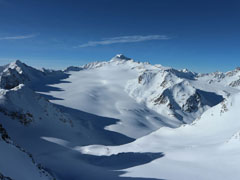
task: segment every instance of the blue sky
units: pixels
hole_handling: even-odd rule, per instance
[[[148,61],[153,64],[160,64],[177,68],[187,68],[191,70],[200,72],[217,71],[228,71],[240,65],[240,9],[240,0],[89,0],[85,1],[77,0],[0,0],[0,64],[5,64],[16,59],[20,60],[36,67],[62,68],[71,65],[81,65],[92,61],[101,60],[107,60],[116,54],[122,53],[129,57],[141,61]]]

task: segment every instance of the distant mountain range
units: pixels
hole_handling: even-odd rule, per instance
[[[36,180],[40,179],[71,180],[97,180],[101,179],[118,180],[140,179],[145,180],[161,179],[182,180],[210,180],[214,179],[223,180],[237,180],[240,176],[239,166],[240,160],[240,120],[238,114],[240,103],[240,67],[225,73],[219,72],[203,74],[192,72],[186,69],[179,70],[159,65],[152,65],[146,62],[138,62],[119,53],[109,61],[91,63],[77,67],[72,66],[62,70],[36,69],[25,64],[18,60],[0,68],[0,180]]]

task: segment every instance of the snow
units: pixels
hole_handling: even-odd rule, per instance
[[[43,139],[50,142],[63,146],[65,146],[68,147],[66,146],[70,143],[69,142],[58,138],[50,137],[40,137]]]
[[[237,115],[240,104],[240,90],[238,85],[239,69],[224,73],[219,72],[207,74],[200,74],[192,72],[186,69],[178,70],[160,65],[152,65],[148,63],[138,62],[119,53],[109,61],[91,63],[78,67],[70,67],[63,71],[48,70],[46,69],[38,70],[18,61],[0,68],[0,122],[5,128],[13,143],[9,144],[0,138],[0,174],[17,180],[28,179],[48,179],[51,175],[58,180],[81,179],[92,180],[105,179],[114,180],[145,179],[182,179],[187,180],[197,179],[201,180],[224,179],[234,180],[240,177],[238,165],[240,158],[239,151],[240,143],[239,139],[240,121]],[[24,149],[32,154],[36,163],[40,163],[46,168],[45,175],[36,166],[28,155],[20,149]]]
[[[198,119],[189,125],[182,126],[176,129],[162,128],[129,144],[118,146],[94,146],[96,145],[75,148],[80,152],[99,156],[116,154],[124,152],[163,152],[165,156],[145,165],[135,167],[125,170],[128,172],[124,176],[172,179],[197,179],[193,177],[203,180],[212,179],[235,179],[240,176],[239,170],[237,164],[239,163],[240,157],[239,153],[237,153],[239,148],[239,132],[232,137],[231,137],[233,133],[239,131],[240,127],[240,123],[239,118],[235,115],[238,113],[240,104],[240,93],[237,94],[232,96],[220,104],[208,110]]]
[[[140,69],[150,65],[147,64],[137,63],[130,59],[126,60],[119,59],[118,56],[108,62],[96,63],[86,66],[86,70],[68,72],[71,76],[65,80],[71,83],[67,83],[57,84],[52,87],[54,87],[62,90],[60,91],[53,91],[45,94],[59,98],[51,101],[54,103],[91,113],[101,116],[109,117],[122,120],[117,124],[106,127],[106,129],[122,133],[128,136],[135,138],[145,135],[162,126],[166,125],[175,127],[182,123],[169,120],[171,122],[164,121],[161,116],[143,104],[140,104],[133,99],[129,97],[128,93],[125,90],[125,86],[129,80],[138,77],[139,68]],[[105,108],[98,108],[103,107]]]
[[[0,178],[6,177],[4,178],[8,180],[10,176],[13,179],[23,179],[30,180],[34,179],[39,180],[48,180],[53,179],[50,174],[49,174],[42,168],[38,165],[37,165],[35,161],[30,154],[23,149],[17,145],[11,140],[3,126],[0,123],[0,148],[1,152],[0,155],[1,159],[0,164]]]
[[[20,180],[22,179],[27,180],[49,180],[50,178],[40,173],[36,166],[33,164],[31,160],[27,155],[20,151],[15,147],[9,145],[1,141],[0,140],[1,160],[0,165],[0,169],[1,173],[5,176],[10,177],[13,179]]]

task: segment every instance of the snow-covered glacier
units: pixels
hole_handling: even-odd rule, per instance
[[[240,120],[238,114],[240,99],[240,68],[225,73],[217,72],[204,74],[192,72],[186,69],[179,70],[161,65],[152,65],[147,62],[139,62],[120,54],[107,61],[94,62],[78,67],[72,66],[62,70],[37,69],[29,66],[18,60],[0,68],[0,179],[26,180],[30,179],[85,180],[97,180],[101,179],[118,180],[142,179],[140,180],[167,179],[171,180],[188,179],[210,180],[214,179],[223,180],[227,179],[234,180],[240,177],[238,165],[240,161],[239,149],[240,145],[239,135],[240,129]]]

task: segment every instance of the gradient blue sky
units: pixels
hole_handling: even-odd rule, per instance
[[[121,53],[127,56],[140,61],[148,61],[153,64],[160,64],[177,68],[187,68],[194,71],[203,72],[220,70],[221,71],[228,71],[240,65],[240,0],[84,0],[86,1],[77,0],[0,0],[0,64],[5,64],[16,59],[20,60],[36,67],[62,68],[71,65],[81,65],[92,61],[101,60],[108,60],[116,54]]]

